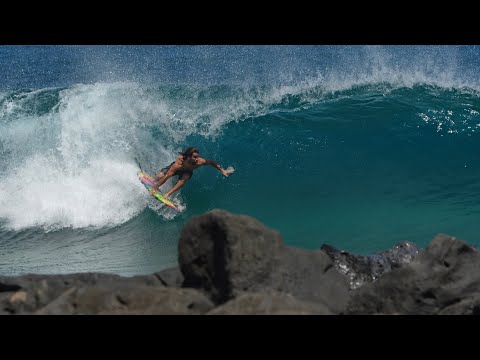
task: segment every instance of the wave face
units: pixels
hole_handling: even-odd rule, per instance
[[[176,245],[182,226],[189,218],[215,208],[251,215],[280,231],[288,245],[318,249],[324,242],[360,254],[384,250],[399,241],[408,240],[423,246],[438,232],[449,233],[475,244],[480,210],[479,162],[480,101],[478,47],[332,46],[109,46],[15,47],[0,47],[0,274],[106,271],[125,275],[145,273],[176,265]],[[146,171],[152,174],[175,159],[177,153],[189,146],[197,146],[203,155],[237,171],[226,179],[214,168],[201,168],[174,198],[182,210],[178,215],[151,198],[136,177],[138,159]],[[175,182],[169,181],[163,189],[169,189]]]

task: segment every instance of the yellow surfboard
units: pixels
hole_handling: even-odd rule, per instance
[[[142,171],[138,171],[137,175],[142,184],[146,187],[149,192],[153,188],[154,184],[153,184],[151,176],[150,176],[146,173]],[[153,196],[160,201],[171,208],[176,210],[177,211],[181,211],[169,200],[165,199],[161,193],[157,190],[151,195]]]

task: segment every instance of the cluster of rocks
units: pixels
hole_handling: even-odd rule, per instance
[[[324,245],[318,250],[306,250],[285,245],[279,233],[266,227],[254,218],[243,215],[235,215],[223,210],[212,210],[189,221],[182,230],[178,250],[178,267],[147,275],[128,277],[102,273],[86,273],[59,275],[25,275],[13,277],[0,277],[0,314],[266,314],[478,314],[480,310],[480,256],[477,250],[463,241],[441,234],[437,235],[423,251],[410,242],[401,243],[386,251],[369,256],[359,256]]]

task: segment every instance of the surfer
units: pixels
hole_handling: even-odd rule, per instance
[[[210,165],[220,171],[224,176],[229,177],[227,176],[235,171],[231,168],[224,170],[218,163],[213,160],[206,159],[199,157],[199,150],[194,147],[190,147],[179,155],[176,160],[169,165],[163,168],[156,174],[156,178],[154,180],[154,187],[149,191],[153,193],[160,188],[171,176],[178,176],[178,182],[167,192],[162,196],[168,200],[171,195],[182,187],[192,176],[195,169],[205,165]]]

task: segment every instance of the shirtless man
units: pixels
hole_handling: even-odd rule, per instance
[[[220,171],[224,176],[229,177],[227,176],[235,171],[231,169],[224,170],[218,163],[213,160],[204,159],[199,156],[199,151],[194,147],[190,147],[182,153],[174,162],[162,169],[156,174],[156,178],[154,180],[155,186],[149,191],[152,193],[157,190],[172,176],[178,176],[178,182],[166,193],[162,195],[167,200],[175,192],[179,190],[192,176],[195,169],[205,165],[210,165]]]

